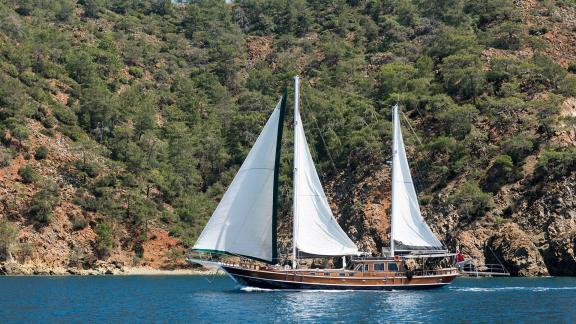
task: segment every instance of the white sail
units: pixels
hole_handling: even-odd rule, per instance
[[[333,216],[314,165],[307,143],[298,108],[298,96],[296,95],[294,123],[294,142],[294,209],[294,245],[299,251],[314,255],[327,256],[358,255],[358,248],[341,228]],[[296,76],[296,92],[298,92],[298,81]]]
[[[413,183],[407,159],[403,140],[398,112],[398,105],[393,106],[393,141],[392,152],[393,156],[392,173],[392,192],[391,239],[392,254],[396,251],[429,250],[443,250],[441,242],[437,239],[423,219],[420,210],[416,192]]]
[[[193,249],[197,251],[217,251],[246,256],[267,261],[272,261],[273,255],[273,237],[272,228],[274,173],[278,129],[280,121],[280,101],[271,115],[244,162],[223,197],[197,241]]]

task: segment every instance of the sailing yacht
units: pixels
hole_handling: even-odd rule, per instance
[[[285,111],[287,91],[282,96],[252,148],[194,246],[187,261],[207,266],[215,266],[221,269],[240,285],[273,289],[324,289],[371,290],[428,289],[441,287],[451,283],[459,274],[450,262],[451,255],[432,232],[422,217],[409,169],[401,131],[397,104],[393,108],[392,185],[391,246],[378,257],[371,257],[361,251],[342,229],[334,218],[319,178],[307,143],[299,108],[299,79],[297,75],[294,79],[294,135],[292,251],[289,264],[281,265],[277,244],[278,184],[283,122]],[[300,260],[307,258],[329,258],[342,257],[342,269],[312,269],[300,264]],[[221,254],[236,256],[236,262],[222,261]]]

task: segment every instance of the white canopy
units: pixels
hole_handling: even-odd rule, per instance
[[[272,261],[273,255],[273,234],[272,229],[274,174],[278,129],[280,122],[280,101],[271,115],[248,155],[201,234],[193,249],[197,251],[224,252],[246,256],[267,261]]]
[[[397,251],[430,250],[442,250],[443,247],[441,243],[435,236],[425,222],[421,214],[416,192],[413,183],[407,159],[403,140],[398,112],[398,105],[393,106],[393,143],[392,152],[393,156],[392,173],[392,193],[391,240],[392,252]]]
[[[298,96],[296,95],[296,100],[294,116],[295,129],[294,140],[294,211],[294,240],[295,246],[299,251],[314,255],[327,256],[358,255],[358,248],[342,229],[334,218],[321,184],[312,159],[306,139],[298,107]],[[296,77],[296,92],[298,92],[298,81]]]

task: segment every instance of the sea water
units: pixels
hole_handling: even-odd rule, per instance
[[[348,291],[275,291],[237,287],[230,278],[222,276],[105,276],[101,277],[0,277],[0,323],[144,323],[148,322],[161,323],[277,323],[294,322],[331,323],[335,322],[356,323],[395,323],[444,322],[448,323],[497,322],[515,323],[530,322],[557,323],[576,323],[576,278],[501,278],[469,279],[459,278],[451,285],[437,290],[421,291],[360,292]]]

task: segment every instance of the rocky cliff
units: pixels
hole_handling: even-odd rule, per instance
[[[142,266],[167,269],[184,267],[183,254],[197,237],[256,136],[269,111],[292,75],[303,75],[303,114],[308,138],[336,219],[361,249],[377,255],[389,242],[390,184],[388,116],[390,104],[399,99],[411,126],[404,129],[408,153],[426,222],[450,250],[459,247],[465,255],[481,263],[502,262],[514,276],[576,275],[576,156],[576,78],[576,9],[566,1],[526,1],[438,1],[437,8],[424,1],[400,1],[396,7],[385,1],[352,1],[324,4],[290,1],[284,6],[275,2],[177,6],[171,1],[113,2],[83,1],[0,3],[0,220],[17,229],[16,242],[0,245],[0,254],[14,255],[18,262],[0,265],[0,274],[116,273],[127,267]],[[290,251],[290,152],[283,159],[280,252]],[[289,121],[285,137],[290,138]]]

